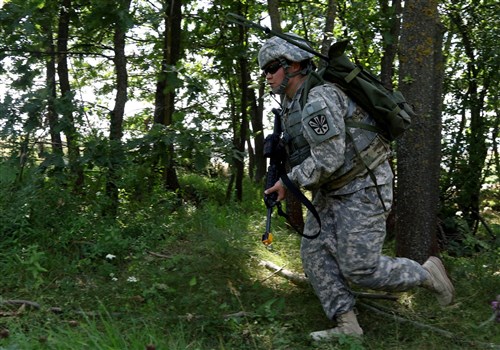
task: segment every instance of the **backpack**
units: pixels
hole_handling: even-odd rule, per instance
[[[324,81],[332,82],[339,86],[376,120],[377,127],[365,124],[357,124],[353,122],[346,122],[347,126],[363,128],[378,133],[388,140],[393,141],[403,133],[411,124],[411,119],[415,114],[410,106],[406,101],[403,95],[399,91],[389,90],[376,78],[371,73],[352,63],[346,55],[345,50],[348,44],[348,40],[343,40],[337,42],[330,47],[328,57],[327,66],[318,72],[312,72],[308,78],[303,96],[307,97],[308,90]],[[325,58],[322,54],[314,53],[322,58]],[[285,35],[284,39],[288,40]]]

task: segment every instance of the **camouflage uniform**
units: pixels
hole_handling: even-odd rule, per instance
[[[284,92],[290,78],[298,74],[306,75],[311,71],[311,66],[306,67],[299,73],[288,74],[289,62],[305,62],[314,56],[310,53],[278,37],[273,37],[266,42],[259,51],[259,64],[263,71],[268,64],[278,61],[284,69],[285,77],[276,93],[283,95],[282,125],[292,168],[288,176],[297,186],[311,190],[313,194],[313,203],[322,220],[321,234],[315,239],[302,238],[301,255],[304,269],[320,301],[327,316],[331,319],[352,311],[355,301],[348,283],[353,283],[366,288],[393,291],[401,291],[420,285],[429,278],[429,273],[417,262],[404,258],[393,258],[381,255],[386,232],[386,219],[392,204],[392,187],[393,175],[387,158],[388,149],[375,133],[353,128],[346,129],[344,117],[348,116],[365,122],[373,119],[351,101],[339,87],[328,83],[312,88],[302,109],[300,102],[303,86],[298,89],[292,99],[287,98]],[[304,230],[305,236],[311,236],[318,232],[318,224],[313,216],[308,212]],[[355,155],[353,144],[366,157],[375,177],[377,187],[363,165]],[[292,34],[292,39],[308,46],[306,40]],[[353,136],[347,140],[347,130]]]
[[[322,231],[317,239],[302,239],[301,254],[304,269],[320,301],[327,316],[331,319],[352,309],[355,302],[348,283],[353,283],[366,288],[393,291],[402,291],[421,284],[429,275],[419,263],[405,258],[393,258],[381,255],[386,231],[386,221],[392,202],[392,185],[393,175],[386,155],[373,170],[385,207],[382,204],[373,181],[365,171],[340,187],[332,185],[343,166],[353,160],[347,156],[350,142],[346,142],[346,129],[344,118],[349,107],[349,98],[337,87],[332,84],[326,84],[312,88],[308,95],[307,102],[302,110],[298,102],[302,89],[298,91],[293,99],[283,101],[284,110],[282,122],[286,135],[290,113],[301,113],[302,133],[309,146],[309,154],[291,169],[288,177],[299,186],[313,191],[313,203],[322,220]],[[318,223],[309,212],[305,224],[304,234],[310,236],[319,231]],[[311,110],[316,110],[315,115],[323,116],[321,125],[311,122]],[[318,114],[316,108],[309,108],[315,104],[323,106]]]

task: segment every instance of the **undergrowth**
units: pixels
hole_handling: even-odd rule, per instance
[[[116,221],[99,215],[105,200],[101,194],[91,192],[76,197],[69,191],[47,183],[35,183],[17,188],[3,185],[0,202],[1,212],[0,268],[2,272],[0,291],[0,349],[349,349],[452,349],[491,348],[500,343],[500,324],[490,321],[493,311],[490,303],[500,292],[500,248],[492,244],[476,253],[463,256],[443,255],[457,290],[457,301],[452,307],[440,308],[431,295],[422,289],[398,294],[398,301],[358,299],[359,319],[366,333],[362,340],[345,337],[326,344],[312,344],[306,336],[309,332],[334,326],[325,316],[311,288],[294,284],[263,267],[260,262],[267,260],[294,272],[301,273],[298,236],[287,228],[281,218],[273,218],[274,245],[270,250],[259,241],[265,226],[265,209],[260,196],[261,189],[247,183],[243,203],[225,202],[223,181],[190,175],[182,177],[187,200],[156,190],[139,202],[126,193],[121,194],[122,208]]]

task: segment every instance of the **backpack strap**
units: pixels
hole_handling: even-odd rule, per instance
[[[359,123],[346,121],[346,134],[351,140],[356,156],[360,159],[368,173],[370,178],[373,182],[376,188],[377,193],[385,212],[387,209],[383,200],[377,181],[376,177],[373,171],[367,163],[364,158],[361,154],[361,152],[356,145],[354,138],[350,130],[349,131],[349,126],[358,127],[354,125],[361,125],[361,129],[369,130],[368,127],[372,127],[376,132],[377,128],[371,125],[363,123]],[[352,116],[353,113],[356,107],[356,103],[349,97],[348,117]]]
[[[350,127],[363,129],[369,131],[376,133],[380,135],[384,135],[382,133],[383,131],[379,128],[376,126],[364,123],[352,121],[353,120],[346,120],[345,123],[346,127]]]
[[[313,71],[309,73],[307,78],[305,82],[304,83],[304,88],[300,97],[299,103],[300,102],[301,109],[303,109],[306,103],[308,95],[310,90],[315,87],[323,84],[326,81],[322,78],[323,72],[322,70],[318,72],[314,71]]]

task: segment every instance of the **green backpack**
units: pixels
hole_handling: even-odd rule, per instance
[[[308,90],[324,81],[332,82],[338,85],[365,110],[372,115],[376,122],[377,127],[365,124],[356,123],[351,121],[346,121],[346,125],[353,127],[357,127],[367,129],[378,133],[388,140],[393,141],[403,133],[411,124],[411,119],[415,114],[410,106],[406,101],[403,95],[398,91],[389,90],[376,78],[372,74],[351,62],[344,52],[348,44],[348,40],[343,40],[337,42],[330,47],[328,58],[328,66],[317,72],[312,72],[306,84],[306,92],[302,95],[307,96]],[[314,53],[323,58],[319,53]],[[290,41],[288,37],[286,40]]]

